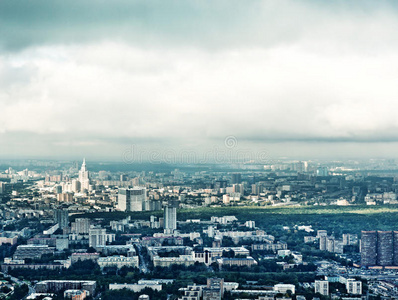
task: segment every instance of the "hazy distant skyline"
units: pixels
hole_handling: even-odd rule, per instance
[[[142,148],[207,151],[213,147],[222,147],[226,136],[235,136],[240,148],[267,152],[273,158],[284,156],[298,159],[356,157],[398,157],[398,40],[396,33],[398,26],[398,6],[395,1],[277,1],[92,1],[32,1],[8,0],[0,2],[0,157],[102,158],[119,159],[132,144]]]

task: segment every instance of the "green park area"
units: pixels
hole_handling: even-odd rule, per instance
[[[177,215],[178,221],[183,221],[191,219],[210,220],[211,216],[222,216],[233,215],[237,217],[240,222],[251,220],[256,221],[256,226],[265,230],[277,226],[312,225],[315,230],[319,229],[323,229],[336,233],[334,234],[350,233],[359,234],[361,230],[398,230],[398,205],[382,206],[298,206],[276,207],[231,206],[221,207],[207,207],[191,209],[182,209],[178,210]],[[100,218],[106,220],[116,220],[125,218],[130,215],[133,220],[149,220],[150,215],[162,216],[162,211],[156,211],[154,212],[132,212],[128,213],[120,212],[81,214],[72,215],[72,219],[77,217],[94,218]]]

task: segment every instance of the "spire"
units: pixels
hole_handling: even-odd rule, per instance
[[[84,157],[83,162],[81,168],[82,171],[86,171],[86,162]]]

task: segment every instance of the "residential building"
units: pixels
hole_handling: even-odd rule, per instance
[[[125,266],[128,267],[138,268],[139,266],[139,261],[138,256],[133,256],[129,257],[118,255],[114,255],[116,256],[101,257],[97,260],[98,264],[101,268],[110,267],[116,267],[119,269]]]
[[[168,202],[168,203],[164,208],[164,233],[167,234],[173,234],[174,232],[177,228],[177,209],[179,206],[179,201],[178,201],[173,200]]]
[[[325,280],[315,280],[315,293],[320,293],[321,295],[328,296],[329,294],[329,281]]]

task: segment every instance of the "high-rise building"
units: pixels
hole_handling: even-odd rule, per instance
[[[256,195],[258,195],[260,193],[259,190],[259,186],[256,184],[252,184],[251,187],[251,194]]]
[[[207,287],[203,289],[203,300],[220,300],[223,298],[224,290],[224,279],[220,278],[208,278],[207,281]]]
[[[354,279],[348,279],[346,285],[347,292],[348,294],[352,294],[361,295],[362,293],[362,283],[361,281],[357,281]]]
[[[393,248],[394,246],[393,255],[393,264],[396,266],[398,266],[398,231],[394,231],[393,234]]]
[[[393,232],[391,231],[378,231],[377,234],[377,265],[382,266],[391,266],[393,262]]]
[[[358,235],[354,234],[343,234],[343,245],[354,245],[358,243]]]
[[[118,204],[117,206],[119,210],[126,211],[140,211],[149,210],[150,205],[147,205],[146,190],[146,188],[142,187],[135,187],[132,189],[119,189],[118,196]]]
[[[86,163],[84,158],[80,171],[79,172],[79,181],[81,185],[81,191],[87,190],[87,191],[89,190],[90,182],[89,176],[89,172],[86,167]]]
[[[315,293],[320,293],[322,295],[328,296],[329,294],[329,282],[326,280],[315,280]]]
[[[95,248],[104,246],[108,243],[113,242],[115,238],[115,234],[108,234],[106,233],[106,229],[98,228],[91,228],[89,231],[89,246]]]
[[[62,185],[59,185],[55,186],[55,193],[58,194],[62,193]]]
[[[225,180],[217,180],[214,185],[214,189],[218,190],[217,191],[222,188],[226,188],[227,186],[227,181]]]
[[[364,266],[372,266],[376,265],[377,261],[377,232],[375,231],[362,231],[361,234],[361,242],[360,246],[361,250],[361,265]]]
[[[242,184],[233,184],[233,192],[236,193],[241,193],[239,194],[244,195],[244,185]]]
[[[317,236],[315,237],[320,238],[321,236],[325,236],[326,237],[328,233],[327,234],[327,230],[317,230]]]
[[[164,233],[168,234],[172,234],[177,228],[177,209],[179,206],[179,201],[173,200],[168,202],[166,206],[164,208]]]
[[[242,182],[241,175],[240,173],[233,173],[231,176],[231,183],[234,184],[240,184]]]
[[[319,237],[319,249],[323,251],[327,250],[327,236],[325,235],[323,235]]]
[[[324,177],[329,175],[329,172],[327,167],[321,166],[317,168],[316,171],[316,176]]]
[[[81,188],[81,184],[79,180],[74,179],[73,181],[72,179],[72,191],[76,193],[79,192],[80,192]]]
[[[0,182],[0,194],[3,194],[5,191],[5,183],[4,182]]]
[[[71,193],[60,193],[58,194],[57,195],[57,201],[62,202],[73,202],[73,194]]]
[[[90,226],[90,219],[86,218],[77,218],[74,220],[76,221],[71,223],[71,232],[77,234],[89,234]]]
[[[54,210],[54,221],[59,224],[59,228],[62,229],[68,227],[69,223],[69,218],[68,211],[66,210],[56,209],[58,210]]]

